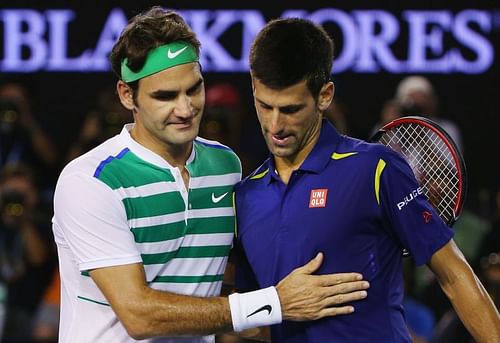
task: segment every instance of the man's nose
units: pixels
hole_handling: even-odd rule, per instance
[[[192,104],[192,100],[189,96],[185,95],[180,95],[177,100],[175,106],[175,113],[177,116],[184,117],[188,117],[192,116],[193,112]]]
[[[280,109],[273,109],[271,113],[271,116],[269,124],[269,131],[273,134],[277,134],[282,131],[283,127],[283,114],[278,110]]]

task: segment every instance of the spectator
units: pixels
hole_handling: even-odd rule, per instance
[[[52,141],[37,120],[32,110],[30,95],[26,86],[20,82],[8,80],[3,82],[0,86],[0,167],[10,164],[16,164],[21,163],[30,166],[37,175],[49,176],[47,180],[42,180],[42,188],[51,188],[56,181],[50,179],[50,175],[56,175],[55,170],[58,160],[58,154]]]
[[[399,118],[401,115],[401,110],[399,105],[397,101],[393,99],[385,101],[383,105],[379,116],[379,120],[372,129],[370,133],[370,138],[384,125],[395,119]]]
[[[53,277],[51,282],[44,294],[43,299],[39,306],[35,317],[33,331],[33,338],[35,342],[40,342],[47,343],[52,342],[57,343],[60,314],[60,277],[58,268],[56,268],[53,273]]]
[[[40,202],[40,195],[34,180],[32,171],[25,166],[18,165],[4,167],[0,176],[0,279],[7,287],[6,318],[3,337],[5,341],[27,341],[31,335],[31,325],[33,317],[45,290],[50,281],[55,263],[55,258],[53,246],[51,242],[50,223],[50,218],[47,211]]]
[[[400,109],[401,116],[406,116],[411,115],[428,117],[440,125],[451,137],[461,151],[463,151],[462,138],[461,132],[457,124],[450,120],[443,118],[438,115],[438,98],[433,86],[427,78],[420,76],[409,76],[401,80],[398,84],[395,97]]]
[[[88,113],[85,118],[77,140],[71,146],[66,156],[66,163],[95,147],[109,138],[119,133],[124,124],[133,120],[131,113],[123,108],[115,93],[114,88],[108,87],[101,90],[98,95],[98,99],[96,108]]]

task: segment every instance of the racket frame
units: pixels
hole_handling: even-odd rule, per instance
[[[455,205],[453,209],[453,216],[445,223],[451,227],[459,217],[462,211],[467,192],[467,172],[465,163],[462,155],[456,144],[447,132],[437,123],[425,117],[417,116],[405,116],[393,120],[386,124],[373,135],[370,141],[373,142],[385,145],[385,144],[379,142],[380,138],[388,131],[393,128],[405,123],[411,123],[423,126],[434,132],[445,144],[449,150],[456,166],[457,166],[459,189],[456,199]],[[398,151],[406,160],[406,156],[402,153]]]

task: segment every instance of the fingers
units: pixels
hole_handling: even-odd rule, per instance
[[[295,269],[292,273],[311,274],[318,270],[321,265],[323,261],[323,253],[319,252],[315,257],[306,264],[301,267]]]
[[[321,275],[316,276],[316,281],[318,285],[325,286],[329,286],[342,284],[346,283],[359,281],[363,279],[362,274],[358,273],[337,273],[333,274],[329,274]]]
[[[368,289],[370,285],[368,281],[363,280],[361,281],[347,282],[336,285],[335,285],[330,286],[322,288],[325,290],[325,295],[329,296],[337,294],[343,294],[360,291],[364,291]]]
[[[367,291],[363,290],[361,291],[356,291],[348,293],[337,294],[329,296],[330,297],[325,298],[324,303],[325,307],[330,307],[348,303],[355,301],[361,300],[367,297]]]
[[[304,265],[296,269],[279,282],[276,287],[280,300],[284,319],[296,321],[313,320],[325,317],[353,313],[355,310],[351,303],[366,298],[369,284],[360,273],[343,273],[320,275],[314,275],[322,264],[324,257],[323,253],[318,253],[315,258]]]
[[[353,282],[342,285],[330,286],[330,295],[324,298],[321,305],[321,309],[315,313],[314,321],[321,318],[349,314],[355,312],[355,306],[349,305],[345,305],[347,304],[367,298],[367,290],[352,290],[357,289],[368,288],[368,282],[362,281],[360,282]]]
[[[325,308],[318,312],[316,317],[315,320],[318,319],[326,317],[331,317],[341,315],[350,314],[354,312],[355,310],[353,306],[344,306],[340,307],[333,307]]]

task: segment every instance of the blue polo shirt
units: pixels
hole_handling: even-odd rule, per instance
[[[354,303],[355,313],[339,316],[308,322],[284,322],[271,328],[273,342],[301,343],[314,342],[412,342],[406,326],[403,306],[402,249],[406,247],[419,265],[428,262],[433,254],[452,238],[453,232],[441,219],[422,192],[408,164],[399,154],[380,144],[372,144],[339,134],[328,121],[323,121],[319,140],[300,168],[293,172],[288,184],[284,184],[276,173],[273,159],[269,158],[253,173],[235,187],[235,201],[237,220],[236,250],[239,254],[237,265],[236,286],[243,291],[275,285],[292,270],[308,262],[319,252],[324,252],[325,259],[317,274],[348,272],[360,272],[371,285],[366,299]]]

